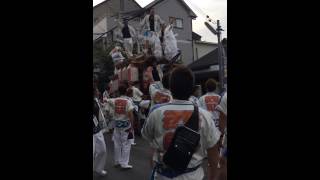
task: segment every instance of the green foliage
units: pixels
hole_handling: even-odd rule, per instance
[[[98,90],[99,88],[100,92],[103,92],[105,88],[107,83],[110,81],[109,77],[113,75],[114,69],[114,64],[110,55],[109,56],[109,52],[113,49],[114,46],[109,46],[106,51],[105,49],[104,51],[103,47],[101,43],[94,43],[93,46],[93,65],[99,68],[100,70],[101,71],[97,73],[98,85]]]

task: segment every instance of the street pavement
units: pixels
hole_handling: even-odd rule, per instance
[[[113,142],[111,139],[111,134],[105,134],[105,137],[107,149],[108,154],[107,157],[106,169],[108,173],[105,177],[101,177],[94,175],[93,180],[149,180],[151,175],[152,168],[150,166],[150,159],[149,161],[150,154],[150,150],[148,142],[146,141],[141,137],[136,136],[135,139],[136,145],[131,147],[131,151],[129,165],[133,165],[133,169],[127,170],[121,170],[123,169],[113,167],[114,163],[113,159],[114,155],[114,149]],[[206,174],[206,168],[204,168],[205,172],[205,176]],[[207,180],[206,176],[203,180]],[[206,165],[206,162],[202,163]]]

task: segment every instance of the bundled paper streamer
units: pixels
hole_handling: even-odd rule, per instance
[[[165,47],[164,51],[165,57],[169,60],[173,58],[178,52],[177,41],[173,32],[172,29],[171,25],[168,25],[165,30],[164,33],[164,41]]]

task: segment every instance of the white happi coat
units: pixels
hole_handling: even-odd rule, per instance
[[[161,30],[161,26],[159,25],[164,24],[164,22],[160,17],[159,15],[155,14],[154,17],[154,25],[155,25],[154,29],[156,33],[159,33]],[[140,23],[140,24],[142,27],[142,29],[149,31],[150,31],[150,23],[149,19],[150,15],[148,13],[144,18]]]
[[[170,103],[162,104],[151,111],[149,116],[142,130],[142,136],[151,144],[152,148],[156,149],[154,160],[161,163],[161,158],[170,144],[175,129],[179,123],[185,123],[191,116],[193,112],[194,108],[193,104],[190,101],[174,100]],[[203,160],[207,155],[206,150],[213,147],[218,141],[220,137],[220,131],[216,128],[212,119],[212,115],[203,109],[199,108],[199,117],[200,127],[199,125],[200,140],[199,147],[193,155],[191,160],[187,168],[192,168],[197,166],[201,164]],[[186,173],[172,179],[175,180],[188,180],[203,179],[204,173],[202,167],[199,167],[198,169],[192,172]],[[169,180],[169,178],[164,177],[161,175],[156,173],[156,180]]]
[[[125,96],[120,96],[122,97],[111,99],[109,99],[108,102],[112,110],[111,110],[113,115],[114,125],[114,130],[112,140],[113,138],[114,144],[114,148],[115,156],[114,158],[115,164],[119,164],[123,166],[124,166],[128,165],[129,161],[131,146],[131,142],[128,138],[129,132],[125,131],[132,127],[132,125],[129,120],[128,113],[134,109],[133,103],[132,102],[129,97]],[[123,126],[119,125],[123,124]]]
[[[221,96],[213,92],[209,92],[207,93],[199,98],[200,106],[201,107],[206,110],[212,113],[213,119],[214,120],[217,127],[219,127],[218,126],[219,120],[218,122],[219,116],[219,112],[215,110],[220,101]]]
[[[172,97],[171,92],[167,89],[165,89],[160,81],[156,81],[156,82],[151,83],[149,87],[149,93],[151,97],[151,104],[150,109],[152,109],[155,104],[159,104],[171,102],[173,98]]]

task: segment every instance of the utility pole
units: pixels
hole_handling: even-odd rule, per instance
[[[223,46],[221,44],[221,31],[223,31],[223,30],[220,25],[220,20],[217,20],[217,28],[216,32],[217,30],[218,46],[218,55],[219,71],[219,77],[220,87],[219,85],[220,90],[222,90],[224,86],[224,64],[223,60],[224,61],[222,57]]]
[[[218,54],[219,72],[219,88],[221,91],[224,87],[224,59],[222,57],[223,46],[221,44],[221,31],[223,31],[223,30],[220,25],[220,21],[218,19],[217,21],[217,29],[215,29],[207,22],[205,22],[206,27],[215,35],[217,35],[218,41]],[[211,22],[211,18],[210,20],[208,15],[207,17],[209,20],[209,22]]]

